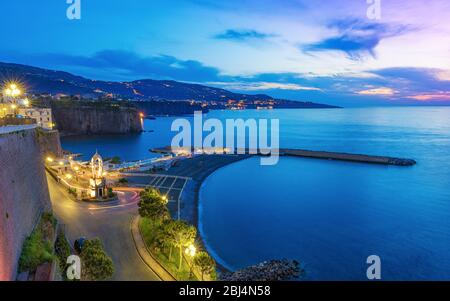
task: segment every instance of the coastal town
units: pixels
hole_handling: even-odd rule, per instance
[[[2,234],[0,262],[2,280],[67,280],[72,278],[90,280],[114,279],[159,280],[216,280],[219,272],[232,278],[230,272],[216,264],[204,248],[202,241],[197,234],[198,189],[205,178],[218,168],[243,159],[250,155],[227,155],[231,150],[221,149],[206,150],[177,149],[165,151],[155,150],[156,157],[127,162],[117,157],[104,158],[97,152],[86,160],[84,154],[75,154],[62,149],[59,136],[58,124],[54,121],[52,107],[35,106],[21,83],[4,82],[0,107],[0,138],[2,153],[2,168],[10,170],[10,177],[17,179],[15,187],[2,187],[1,209],[7,215],[17,210],[18,202],[31,200],[17,200],[16,189],[27,190],[27,181],[34,181],[41,193],[34,197],[35,210],[23,212],[33,221],[24,230],[20,226],[21,214],[10,217],[2,229],[17,228],[10,236]],[[268,269],[277,266],[274,275],[264,277],[296,277],[300,268],[293,268],[292,263],[274,261],[266,263]],[[37,169],[33,178],[21,174],[22,170],[8,163],[8,156],[19,156],[18,161],[24,156],[34,156],[33,161],[27,168]],[[67,259],[74,254],[80,256],[85,263],[82,268],[86,273],[69,275],[67,271],[71,265]],[[45,250],[49,257],[33,251],[34,244],[47,245],[50,241],[53,245]],[[102,253],[101,263],[90,257],[91,252]],[[14,151],[15,148],[28,149],[30,154]],[[121,241],[121,247],[109,238],[113,236]],[[142,112],[134,111],[138,118],[145,118]],[[18,135],[26,139],[10,140]],[[180,251],[172,253],[172,248],[176,248]],[[130,228],[131,232],[123,231]]]
[[[31,135],[37,150],[32,154],[39,179],[38,183],[44,199],[36,199],[38,205],[35,212],[28,212],[38,224],[30,224],[27,230],[13,233],[14,237],[3,236],[0,262],[5,280],[61,280],[75,277],[93,280],[111,279],[162,280],[215,280],[221,277],[228,279],[288,279],[301,275],[303,269],[294,261],[271,261],[233,273],[215,262],[205,249],[202,238],[197,234],[199,189],[206,178],[221,167],[255,156],[266,155],[268,151],[245,148],[244,144],[231,148],[164,147],[149,149],[155,156],[134,161],[124,161],[119,157],[103,158],[98,151],[93,154],[79,154],[70,152],[61,148],[59,127],[53,116],[52,106],[43,107],[41,101],[37,107],[20,83],[5,81],[0,106],[0,141],[2,145],[2,166],[9,164],[6,150],[11,149],[11,155],[25,156],[19,151],[16,155],[14,148],[31,149],[28,140],[10,141],[10,137]],[[397,158],[293,149],[278,149],[276,155],[388,165],[409,166],[416,164],[414,160]],[[68,259],[73,253],[86,261],[83,270],[91,270],[90,274],[68,276]],[[5,193],[1,206],[7,216],[17,205],[17,197],[10,188],[11,194]],[[45,244],[52,241],[55,245],[46,251],[53,255],[47,258],[29,251],[34,243]],[[99,251],[103,255],[101,272],[96,270],[100,262],[90,261],[90,253],[82,250]],[[127,114],[134,114],[142,126],[146,114],[132,108]],[[12,175],[19,176],[22,171],[12,166],[7,166]],[[19,223],[19,216],[8,218],[7,223]],[[26,178],[17,181],[18,189],[26,184]],[[52,231],[44,235],[41,228],[51,227]],[[121,242],[120,248],[117,241],[111,241],[112,235]]]

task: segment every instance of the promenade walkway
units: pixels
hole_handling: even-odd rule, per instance
[[[147,248],[140,232],[139,225],[140,217],[139,215],[132,219],[131,226],[131,231],[134,242],[139,255],[146,265],[163,281],[177,281],[164,267],[162,267],[159,263],[151,254],[150,250]]]

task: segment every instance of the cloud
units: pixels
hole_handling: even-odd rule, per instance
[[[441,92],[433,94],[424,94],[409,96],[407,98],[415,100],[424,102],[433,101],[450,101],[450,91],[441,91]]]
[[[210,85],[238,92],[256,93],[263,91],[273,97],[288,99],[320,102],[348,106],[373,104],[416,103],[439,101],[439,104],[450,103],[450,85],[448,70],[427,68],[389,68],[374,70],[363,70],[358,73],[348,73],[325,76],[315,76],[309,73],[259,73],[251,75],[232,76],[223,74],[219,68],[208,66],[199,61],[191,60],[184,60],[168,55],[144,56],[133,52],[116,50],[104,50],[89,56],[52,53],[42,54],[25,54],[0,52],[1,60],[56,70],[62,70],[94,79],[104,80],[127,81],[146,79],[166,79]]]
[[[227,89],[245,91],[252,91],[275,90],[281,90],[302,91],[322,91],[319,88],[302,86],[297,84],[290,83],[268,82],[209,82],[208,84],[219,86]]]
[[[399,26],[365,21],[360,19],[344,19],[331,22],[327,27],[338,32],[338,34],[307,46],[303,49],[307,51],[340,51],[345,53],[352,59],[360,59],[366,55],[376,56],[375,49],[383,39],[400,35],[414,30],[408,26],[403,25]]]
[[[357,92],[357,94],[362,95],[375,95],[390,96],[394,95],[396,92],[396,91],[390,88],[382,87],[380,88],[375,88],[361,91]]]
[[[216,35],[215,34],[214,38],[220,40],[227,40],[241,42],[260,40],[264,40],[274,36],[273,34],[269,34],[260,32],[255,30],[241,30],[229,29],[224,32]]]
[[[435,74],[436,79],[440,80],[441,81],[450,81],[450,70],[437,70]]]

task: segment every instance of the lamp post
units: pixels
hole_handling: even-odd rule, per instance
[[[10,83],[4,90],[4,95],[5,95],[13,100],[12,101],[11,108],[12,108],[15,115],[16,115],[16,111],[17,107],[15,100],[16,98],[22,94],[22,92],[21,90],[16,83]]]
[[[192,261],[196,254],[196,247],[192,244],[185,249],[185,254],[189,256],[190,258],[190,265],[189,263],[190,270],[189,279],[193,278],[192,277],[193,271],[193,263]]]

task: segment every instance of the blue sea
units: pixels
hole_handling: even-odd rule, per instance
[[[200,230],[209,250],[221,264],[231,269],[236,269],[274,258],[296,259],[305,268],[305,280],[366,280],[367,256],[378,255],[381,260],[381,274],[383,280],[450,280],[450,107],[403,107],[399,108],[375,108],[249,111],[213,111],[206,116],[224,120],[228,118],[280,118],[280,143],[282,147],[335,151],[413,158],[419,163],[412,167],[401,167],[283,157],[276,166],[261,166],[257,157],[227,166],[215,172],[203,184],[200,193]],[[155,131],[131,136],[75,137],[63,138],[63,148],[90,155],[97,149],[105,156],[119,155],[126,160],[136,160],[151,157],[148,148],[169,145],[174,133],[170,133],[171,117],[145,121],[146,130]]]

